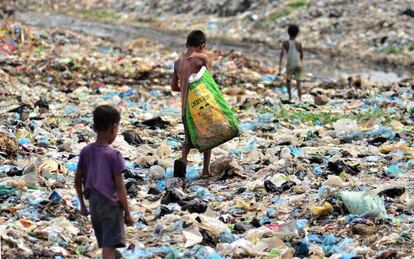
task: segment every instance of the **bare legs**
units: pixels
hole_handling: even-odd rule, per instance
[[[289,100],[290,102],[292,99],[291,86],[291,82],[288,78],[287,81],[286,80],[288,90]]]
[[[296,80],[296,87],[297,89],[300,102],[302,101],[302,95],[301,86],[301,82],[300,80]],[[286,82],[288,90],[289,100],[290,101],[292,101],[291,83],[291,80],[287,79]]]
[[[203,172],[203,175],[208,176],[210,174],[209,170],[209,166],[212,152],[211,148],[210,150],[205,151],[204,154]]]
[[[182,153],[182,157],[181,158],[185,165],[187,165],[187,158],[190,151],[190,148],[187,147],[183,147]]]
[[[115,257],[115,247],[103,247],[102,250],[102,258],[105,259],[114,259]]]
[[[300,80],[296,80],[296,85],[297,89],[300,102],[302,102],[302,97],[301,86],[301,82]]]
[[[203,175],[209,175],[209,167],[212,151],[210,150],[208,150],[204,152],[204,156],[203,171]],[[188,161],[187,158],[190,150],[188,147],[184,147],[182,151],[182,157],[181,159],[186,166]]]

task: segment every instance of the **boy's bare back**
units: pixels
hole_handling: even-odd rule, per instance
[[[175,62],[175,66],[173,78],[173,86],[178,86],[180,89],[172,89],[176,91],[184,90],[188,84],[189,77],[194,73],[196,73],[200,70],[202,66],[208,66],[208,59],[206,54],[202,53],[193,53],[189,56],[182,54]],[[178,82],[174,85],[174,76]]]
[[[182,155],[181,159],[177,160],[174,165],[174,175],[178,177],[185,176],[187,163],[187,157],[191,148],[194,148],[191,141],[185,119],[187,98],[190,76],[194,73],[198,73],[203,66],[209,68],[208,55],[203,50],[206,45],[206,38],[203,32],[199,30],[194,30],[187,35],[186,50],[175,63],[174,71],[171,86],[172,91],[180,91],[181,97],[182,120],[184,127],[185,139],[182,146]],[[209,167],[211,155],[211,150],[204,151],[203,175],[209,175]]]
[[[208,67],[208,56],[204,53],[195,53],[195,52],[190,55],[182,54],[175,62],[174,72],[172,82],[172,90],[181,92],[182,105],[186,104],[185,103],[185,94],[187,90],[189,81],[191,74],[196,73],[204,66]]]

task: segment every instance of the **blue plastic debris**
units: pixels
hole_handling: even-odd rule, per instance
[[[219,236],[220,242],[225,243],[232,243],[237,240],[240,239],[238,236],[234,235],[229,232],[221,232]]]
[[[274,118],[275,120],[275,115],[272,113],[262,113],[264,114],[259,114],[258,120],[259,118],[259,123],[269,123],[273,122]]]
[[[244,122],[239,124],[239,129],[242,133],[243,132],[256,129],[257,127],[257,123],[255,122]]]
[[[269,217],[266,216],[262,218],[259,220],[260,225],[270,224],[272,221],[273,220]]]
[[[181,145],[177,140],[170,138],[167,140],[168,145],[172,148],[174,149],[180,147]]]
[[[323,171],[320,166],[315,166],[313,169],[313,173],[316,175],[321,175]]]
[[[160,96],[160,91],[156,90],[157,89],[153,89],[149,91],[149,93],[150,95],[155,97]]]
[[[214,195],[211,194],[207,189],[200,186],[198,186],[198,188],[196,190],[196,196],[202,199],[209,200],[214,200]]]
[[[167,188],[166,187],[165,181],[161,180],[157,181],[156,184],[155,188],[156,188],[161,191],[163,191]]]
[[[275,79],[277,77],[273,74],[266,74],[262,76],[261,81],[268,84],[272,83]]]
[[[77,163],[72,162],[68,162],[64,164],[65,168],[67,168],[69,172],[75,172],[77,168]]]
[[[276,196],[271,199],[272,204],[277,205],[287,205],[288,203],[288,201],[284,198],[280,196]]]
[[[350,214],[346,216],[345,217],[345,222],[346,224],[350,224],[350,223],[354,222],[354,220],[361,218],[357,215]]]
[[[295,255],[293,256],[298,257],[305,257],[309,256],[310,249],[309,248],[309,242],[307,237],[305,237],[300,243],[298,247],[296,248]]]
[[[306,227],[308,223],[308,220],[304,219],[299,219],[301,220],[297,220],[296,223],[296,229],[299,233],[303,231]]]
[[[167,168],[165,175],[165,178],[168,179],[173,178],[174,176],[174,169],[172,168]]]
[[[78,197],[76,196],[72,196],[71,203],[72,201],[72,206],[77,209],[80,210],[80,201]]]
[[[4,174],[10,171],[11,171],[12,167],[9,165],[2,165],[4,166],[0,166],[0,173]]]
[[[407,171],[406,168],[402,167],[401,167],[398,165],[391,165],[391,166],[387,168],[386,172],[389,174],[394,174],[392,175],[398,174],[402,174],[406,172]]]
[[[335,236],[331,235],[327,235],[324,239],[322,243],[323,246],[323,250],[325,254],[327,254],[331,253],[332,250],[334,245],[335,245],[337,241]]]
[[[64,109],[64,114],[66,115],[70,115],[75,113],[79,110],[74,106],[69,106]]]
[[[17,214],[20,218],[24,218],[23,217],[33,220],[38,220],[39,218],[39,212],[37,208],[31,207],[26,207],[28,208],[24,208],[18,211]]]
[[[53,191],[51,195],[49,196],[49,200],[55,202],[60,202],[62,200],[62,196],[58,193],[59,192]]]
[[[179,109],[173,108],[163,108],[159,110],[158,114],[161,116],[165,116],[169,115],[170,116],[179,115],[181,111]]]
[[[164,255],[166,259],[167,257],[170,253],[176,254],[177,253],[178,255],[178,249],[174,246],[163,246],[159,247],[152,247],[140,248],[136,248],[133,250],[126,250],[123,254],[123,255],[126,259],[145,258],[151,258]]]
[[[194,168],[188,167],[187,166],[186,173],[186,179],[191,181],[194,180],[198,179],[200,175],[199,174],[198,170]]]
[[[309,242],[318,244],[322,244],[323,240],[324,240],[324,236],[322,235],[310,233],[310,234],[307,235]]]
[[[323,196],[325,192],[325,191],[329,190],[327,191],[332,191],[334,188],[327,186],[321,186],[318,190],[318,199],[321,200],[322,200]]]
[[[352,251],[353,247],[353,243],[352,239],[346,238],[344,238],[335,245],[332,248],[332,253],[337,254],[341,254]]]
[[[134,96],[138,95],[137,91],[133,89],[128,89],[128,90],[119,94],[120,97],[122,98],[131,97],[129,96]]]
[[[49,145],[49,140],[48,136],[38,136],[40,137],[36,137],[36,141],[38,145],[47,145],[45,146]]]
[[[294,157],[300,157],[304,155],[303,151],[300,149],[296,147],[292,146],[290,147],[291,153]]]
[[[30,144],[31,142],[29,138],[19,138],[18,140],[18,144],[21,145]]]
[[[341,259],[351,259],[357,257],[357,254],[353,252],[349,253],[344,253],[341,255]]]
[[[217,27],[217,22],[215,21],[210,21],[208,24],[208,29],[211,30],[215,30]]]
[[[190,251],[190,252],[184,254],[186,255],[181,258],[185,258],[204,259],[224,259],[218,253],[211,248],[200,245],[195,245]]]
[[[124,160],[125,166],[126,164],[127,169],[131,170],[135,168],[135,164],[134,163],[127,160]]]
[[[395,138],[396,134],[390,127],[381,126],[383,127],[379,127],[366,132],[365,133],[366,136],[371,138],[375,138],[382,137],[391,140]]]
[[[268,208],[266,211],[266,213],[267,217],[272,218],[274,218],[276,215],[276,209],[274,208]]]

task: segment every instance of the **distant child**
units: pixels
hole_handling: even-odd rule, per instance
[[[204,66],[209,68],[209,63],[207,54],[203,51],[206,44],[206,38],[203,32],[199,30],[194,30],[187,36],[186,47],[186,52],[182,54],[175,62],[174,70],[171,87],[173,91],[181,92],[181,102],[182,120],[184,125],[185,139],[183,145],[182,156],[181,160],[176,161],[174,172],[179,168],[183,177],[185,174],[185,169],[187,165],[187,157],[191,148],[193,148],[186,123],[185,117],[189,79],[191,75],[198,72]],[[211,150],[209,150],[204,152],[204,160],[203,175],[205,176],[209,175],[209,166],[211,155]],[[177,167],[177,162],[182,164]]]
[[[289,97],[289,101],[292,101],[292,96],[290,84],[291,84],[291,80],[296,80],[296,84],[300,101],[302,101],[301,82],[303,79],[303,74],[304,70],[303,65],[303,51],[302,44],[295,40],[299,33],[299,27],[296,25],[289,25],[288,29],[288,33],[290,38],[289,41],[283,41],[280,55],[279,68],[279,75],[281,72],[283,59],[285,54],[287,54],[286,71],[286,79]]]
[[[127,194],[123,180],[123,173],[126,169],[122,155],[119,151],[110,147],[117,135],[121,116],[119,112],[114,107],[107,105],[103,105],[97,107],[93,112],[93,126],[94,130],[97,134],[96,141],[88,145],[81,150],[79,162],[75,178],[75,183],[76,191],[80,201],[81,209],[81,214],[88,215],[84,200],[84,195],[89,201],[89,208],[93,227],[99,247],[102,248],[102,255],[103,259],[111,259],[115,258],[116,248],[125,247],[125,232],[124,225],[133,226],[134,222],[128,207]]]

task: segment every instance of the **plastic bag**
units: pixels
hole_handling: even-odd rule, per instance
[[[195,77],[190,77],[190,82],[187,97],[186,111],[185,118],[189,135],[193,146],[201,152],[208,150],[228,141],[237,136],[239,132],[238,127],[238,123],[233,113],[226,103],[216,83],[206,68],[202,67]]]
[[[355,133],[359,131],[359,128],[356,121],[348,119],[340,119],[333,124],[335,131],[336,135],[338,136],[342,136]]]
[[[217,237],[224,232],[228,232],[231,233],[230,229],[223,222],[218,219],[214,218],[201,214],[193,214],[189,217],[193,218],[190,220],[200,228],[206,231],[210,234]]]
[[[199,228],[195,225],[193,225],[183,231],[183,234],[186,240],[185,247],[191,247],[202,242],[203,241],[203,237],[199,231]]]
[[[343,202],[347,209],[351,214],[362,216],[373,216],[377,217],[379,216],[383,217],[388,215],[385,209],[384,202],[376,193],[368,192],[352,192],[344,191],[338,193],[339,197]]]

